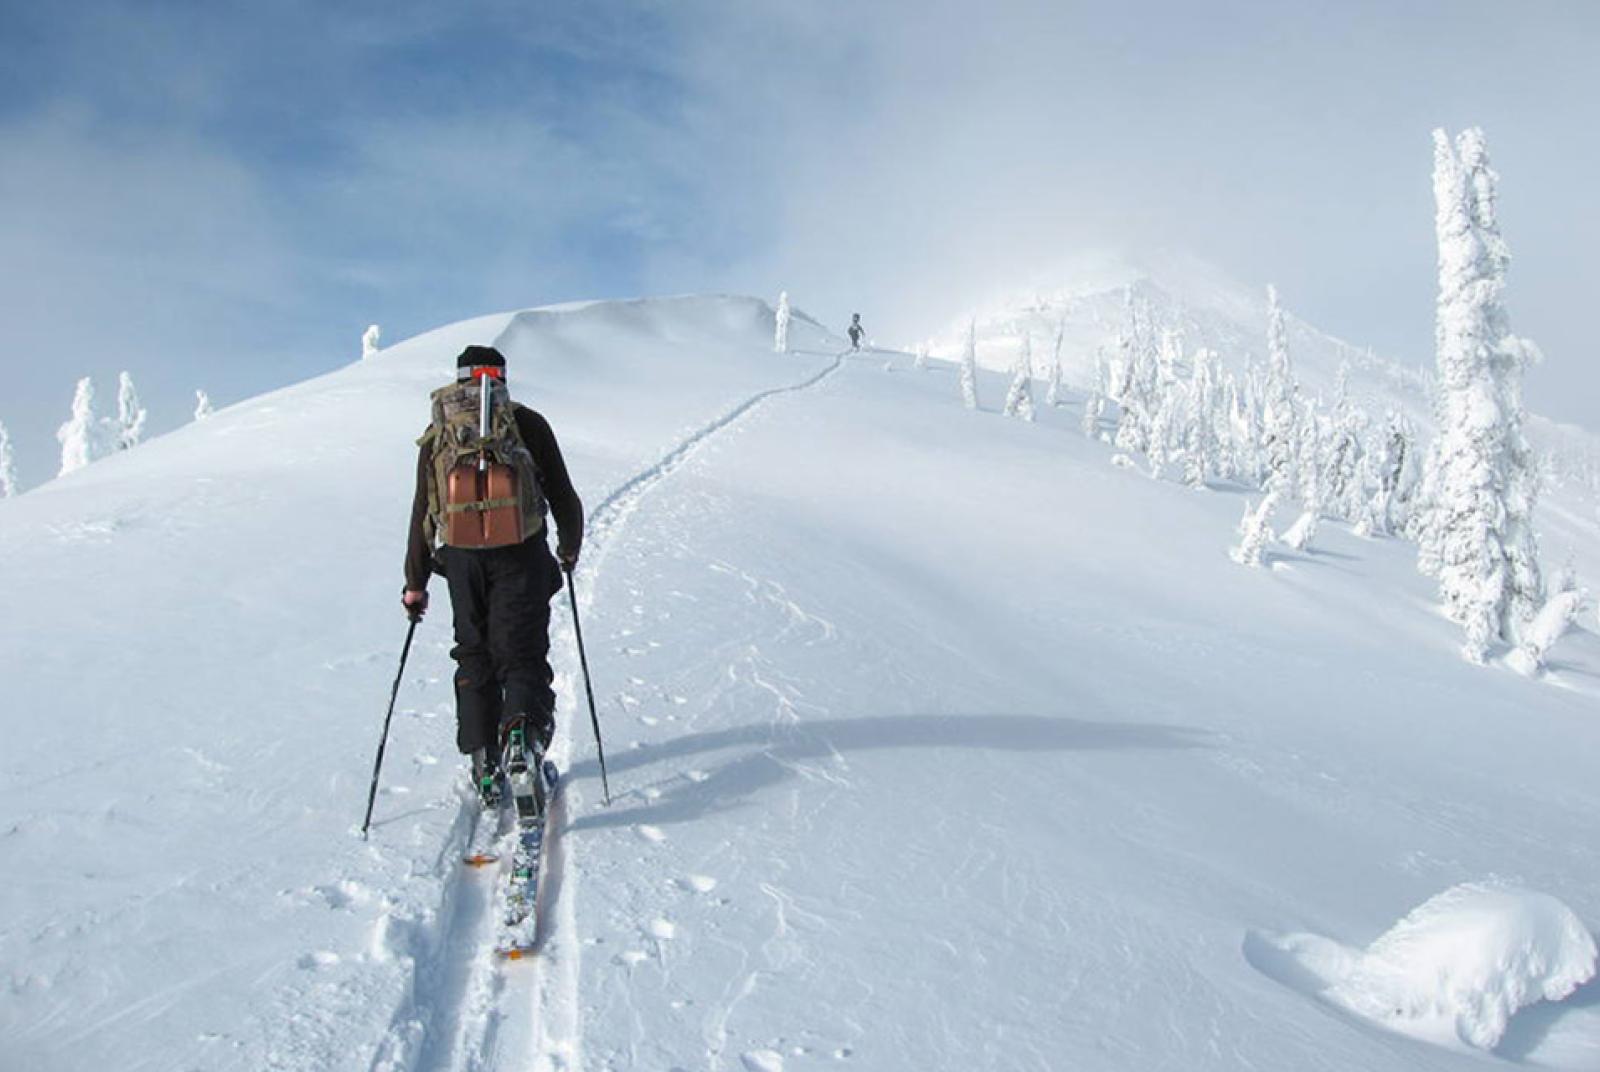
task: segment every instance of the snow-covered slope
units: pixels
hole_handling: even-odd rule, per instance
[[[0,734],[1,1052],[8,1068],[723,1068],[1435,1069],[1477,1067],[1482,1058],[1388,1033],[1322,999],[1272,936],[1301,931],[1364,947],[1413,907],[1455,884],[1503,876],[1558,899],[1594,928],[1600,640],[1587,630],[1563,642],[1545,682],[1463,664],[1405,545],[1330,532],[1323,551],[1245,571],[1224,554],[1242,502],[1230,492],[1196,493],[1108,465],[1107,449],[1078,435],[1075,404],[1027,425],[961,409],[950,368],[916,372],[900,353],[839,357],[840,342],[797,320],[794,355],[771,354],[771,310],[749,299],[689,298],[557,308],[471,321],[403,343],[362,364],[231,409],[0,507]],[[603,807],[564,612],[556,613],[563,705],[556,754],[573,772],[557,808],[543,951],[535,961],[498,967],[481,950],[489,878],[455,864],[469,815],[453,744],[443,592],[406,670],[372,841],[354,837],[404,621],[396,604],[414,434],[461,344],[489,340],[510,355],[513,392],[551,417],[594,521],[579,586],[617,800]],[[1600,1067],[1600,998],[1593,986],[1515,1016],[1497,1054],[1571,1069]]]
[[[979,366],[1006,373],[1014,368],[1025,336],[1031,338],[1034,368],[1043,376],[1059,329],[1062,337],[1061,359],[1064,381],[1083,391],[1094,383],[1096,350],[1114,355],[1116,338],[1128,328],[1130,299],[1156,332],[1176,331],[1186,354],[1204,346],[1218,354],[1222,367],[1241,377],[1250,361],[1265,361],[1267,305],[1264,289],[1248,288],[1220,269],[1180,250],[1132,256],[1124,253],[1086,253],[1045,276],[1049,284],[991,297],[921,344],[935,357],[957,361],[964,347],[969,322],[974,324]],[[1295,378],[1309,395],[1332,400],[1342,365],[1348,367],[1350,399],[1380,423],[1390,411],[1404,414],[1426,435],[1431,434],[1430,366],[1402,363],[1326,333],[1290,313],[1285,319]],[[1593,554],[1586,534],[1600,515],[1600,435],[1530,413],[1524,428],[1532,444],[1545,457],[1547,490],[1554,492],[1553,508],[1544,513],[1541,535],[1544,553],[1553,566]]]
[[[969,318],[976,321],[979,364],[998,370],[1012,368],[1024,333],[1032,335],[1035,360],[1046,360],[1058,328],[1064,328],[1063,369],[1067,382],[1086,388],[1092,381],[1096,347],[1107,346],[1128,324],[1127,302],[1131,296],[1158,330],[1177,330],[1188,350],[1205,345],[1218,353],[1225,367],[1241,372],[1251,355],[1264,362],[1267,312],[1265,293],[1244,286],[1219,269],[1182,252],[1168,252],[1137,257],[1110,253],[1086,254],[1050,275],[1051,284],[988,299],[929,340],[929,352],[954,361],[963,346]],[[1331,395],[1341,361],[1351,363],[1351,392],[1380,414],[1385,406],[1398,406],[1420,420],[1427,415],[1426,381],[1420,369],[1389,360],[1289,316],[1289,341],[1297,378],[1309,392]]]
[[[1188,352],[1204,345],[1218,353],[1223,367],[1241,375],[1249,360],[1264,361],[1267,307],[1264,289],[1246,287],[1219,268],[1178,250],[1133,256],[1123,253],[1086,253],[1045,276],[1049,284],[988,298],[928,339],[924,345],[936,356],[955,361],[963,349],[969,320],[975,322],[979,364],[999,371],[1013,368],[1025,333],[1031,336],[1036,367],[1043,368],[1059,328],[1063,335],[1062,360],[1065,381],[1083,390],[1093,382],[1096,348],[1112,353],[1116,336],[1127,328],[1130,296],[1158,330],[1177,330]],[[1348,364],[1351,398],[1378,419],[1391,409],[1405,414],[1425,429],[1431,426],[1429,383],[1432,355],[1414,355],[1408,364],[1329,334],[1292,315],[1294,295],[1283,295],[1291,312],[1286,321],[1296,377],[1308,393],[1332,399],[1341,365]],[[1600,438],[1585,430],[1533,416],[1526,431],[1537,448],[1551,456],[1554,477],[1582,488],[1589,503],[1600,502]]]

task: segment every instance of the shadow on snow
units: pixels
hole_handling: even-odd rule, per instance
[[[760,723],[688,735],[607,758],[611,775],[741,746],[754,749],[719,766],[703,780],[678,783],[649,805],[591,813],[570,824],[573,831],[646,823],[662,825],[692,821],[738,805],[741,801],[794,775],[799,761],[881,749],[949,748],[1024,752],[1194,749],[1210,747],[1210,731],[1179,726],[1148,723],[1100,722],[1011,714],[987,715],[909,715],[817,720],[788,724]],[[572,776],[596,777],[599,765],[592,759],[573,765]]]

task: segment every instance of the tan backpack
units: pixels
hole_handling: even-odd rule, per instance
[[[432,423],[417,443],[431,444],[432,466],[428,479],[429,517],[434,542],[458,548],[490,548],[518,544],[542,530],[547,509],[534,460],[517,427],[514,407],[504,382],[492,377],[455,382],[432,393]],[[480,435],[485,403],[488,410],[488,435]]]

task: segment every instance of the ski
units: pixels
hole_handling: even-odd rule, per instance
[[[554,762],[544,761],[536,777],[539,806],[537,812],[519,813],[514,833],[510,864],[499,909],[500,928],[495,950],[503,959],[518,960],[535,953],[538,934],[538,895],[550,802],[560,777]]]
[[[477,799],[478,808],[472,819],[472,829],[462,859],[466,865],[481,868],[497,862],[500,858],[497,845],[502,836],[502,822],[506,791],[504,779],[491,769],[481,772],[475,761],[474,772],[475,784],[471,788]]]
[[[481,868],[497,862],[500,858],[497,845],[501,837],[501,817],[504,810],[498,802],[487,805],[479,802],[473,821],[468,843],[463,852],[462,862],[470,867]]]
[[[502,958],[516,960],[534,953],[537,939],[538,888],[549,807],[560,772],[537,748],[529,749],[521,724],[508,730],[502,766],[516,821],[503,894],[495,904],[500,928],[494,948]]]

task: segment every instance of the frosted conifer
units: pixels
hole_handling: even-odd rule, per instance
[[[1225,377],[1224,397],[1218,414],[1219,474],[1227,479],[1250,481],[1253,477],[1253,450],[1250,442],[1244,397],[1238,379],[1230,372]]]
[[[1364,449],[1360,456],[1350,491],[1350,519],[1358,536],[1368,538],[1386,531],[1379,508],[1377,457],[1371,449]]]
[[[976,338],[975,317],[969,320],[959,370],[959,380],[964,406],[971,410],[976,410],[979,406],[976,383]]]
[[[1155,388],[1160,393],[1165,393],[1181,380],[1180,368],[1182,356],[1182,340],[1178,331],[1168,330],[1162,333],[1159,347],[1156,354],[1155,377]]]
[[[1324,483],[1322,479],[1321,423],[1317,415],[1315,400],[1306,401],[1299,424],[1295,471],[1299,477],[1299,494],[1304,508],[1302,513],[1282,538],[1284,543],[1294,549],[1303,551],[1309,547],[1317,532],[1324,504]]]
[[[1035,414],[1032,396],[1032,357],[1031,334],[1024,332],[1011,384],[1008,389],[1003,408],[1004,415],[1032,422],[1035,418]]]
[[[1097,348],[1096,353],[1093,383],[1085,399],[1081,424],[1084,435],[1090,438],[1099,438],[1101,434],[1100,423],[1105,405],[1105,385],[1107,369],[1103,349]]]
[[[119,377],[117,449],[126,450],[138,445],[142,438],[142,434],[147,418],[147,412],[141,405],[131,377],[127,371],[122,371]]]
[[[1063,346],[1066,322],[1064,313],[1058,321],[1052,347],[1052,354],[1047,379],[1046,404],[1052,407],[1057,407],[1061,404],[1060,395],[1062,383],[1061,352]]]
[[[1144,453],[1148,450],[1148,427],[1150,414],[1147,405],[1148,396],[1144,389],[1146,366],[1136,310],[1130,288],[1125,293],[1126,326],[1117,339],[1112,378],[1113,387],[1112,398],[1118,403],[1119,413],[1114,444],[1120,450],[1129,454]]]
[[[1176,460],[1182,452],[1177,449],[1178,434],[1177,429],[1184,403],[1180,387],[1174,383],[1161,388],[1150,424],[1147,448],[1151,477],[1160,478],[1168,464]]]
[[[1471,187],[1474,224],[1482,244],[1491,287],[1485,296],[1484,315],[1493,344],[1488,357],[1494,376],[1496,399],[1503,428],[1504,462],[1503,466],[1505,519],[1503,543],[1509,567],[1508,587],[1501,615],[1501,635],[1509,642],[1518,641],[1520,628],[1544,609],[1546,592],[1532,519],[1543,477],[1540,460],[1522,432],[1525,415],[1521,386],[1525,370],[1542,359],[1536,344],[1511,334],[1509,317],[1502,298],[1511,254],[1498,226],[1496,203],[1499,177],[1489,164],[1486,141],[1480,128],[1464,130],[1458,139],[1460,157]]]
[[[1516,643],[1520,629],[1543,605],[1543,589],[1531,519],[1540,476],[1522,431],[1521,375],[1537,351],[1511,334],[1501,298],[1509,258],[1494,213],[1496,175],[1489,167],[1481,131],[1463,131],[1453,146],[1443,130],[1434,131],[1436,226],[1439,254],[1439,292],[1436,328],[1439,432],[1430,449],[1426,476],[1427,514],[1421,523],[1419,565],[1437,575],[1446,611],[1465,629],[1464,657],[1481,663],[1496,640]]]
[[[88,465],[106,454],[107,437],[100,421],[94,414],[94,393],[92,381],[88,376],[78,380],[70,419],[58,428],[56,435],[61,447],[61,462],[58,475],[64,476]]]
[[[1195,353],[1194,372],[1187,395],[1188,410],[1185,416],[1185,482],[1198,489],[1205,487],[1208,476],[1219,470],[1216,411],[1217,389],[1217,357],[1213,351],[1203,347]]]
[[[924,370],[928,367],[927,363],[928,355],[928,346],[926,342],[922,342],[917,345],[913,366],[915,369]]]
[[[1551,595],[1541,609],[1521,630],[1518,645],[1508,661],[1516,669],[1525,674],[1532,675],[1544,669],[1548,652],[1578,617],[1583,605],[1583,595],[1577,590],[1564,590]]]
[[[1239,476],[1252,484],[1263,484],[1265,480],[1265,463],[1262,450],[1263,428],[1261,376],[1248,373],[1237,395],[1238,406],[1230,413]]]
[[[197,404],[194,413],[194,420],[198,421],[206,419],[212,416],[214,411],[212,404],[205,390],[196,389]]]
[[[789,352],[789,331],[792,315],[788,297],[786,291],[782,291],[779,296],[775,319],[774,352],[782,354]]]
[[[1329,423],[1330,442],[1327,447],[1326,470],[1326,496],[1329,512],[1334,516],[1353,521],[1361,509],[1359,504],[1364,492],[1359,478],[1363,459],[1363,447],[1361,435],[1363,415],[1358,410],[1348,409],[1342,417],[1336,415]]]
[[[1296,431],[1298,408],[1283,314],[1275,287],[1268,286],[1268,364],[1263,385],[1261,448],[1265,486],[1269,491],[1290,492],[1295,479],[1294,469],[1297,443]]]
[[[1268,493],[1257,507],[1252,508],[1248,503],[1240,527],[1241,543],[1229,553],[1234,561],[1244,566],[1257,567],[1262,566],[1265,547],[1275,538],[1270,524],[1279,499],[1279,493],[1275,491]]]
[[[1408,420],[1397,411],[1390,411],[1384,444],[1377,460],[1378,486],[1375,502],[1379,525],[1382,531],[1409,534],[1411,530],[1412,514],[1420,480],[1421,467],[1417,459],[1415,447],[1415,434]]]
[[[372,359],[380,350],[380,327],[376,324],[371,324],[364,332],[362,338],[362,360]]]
[[[14,456],[9,434],[3,423],[0,423],[0,500],[14,497],[20,492],[15,466]]]

